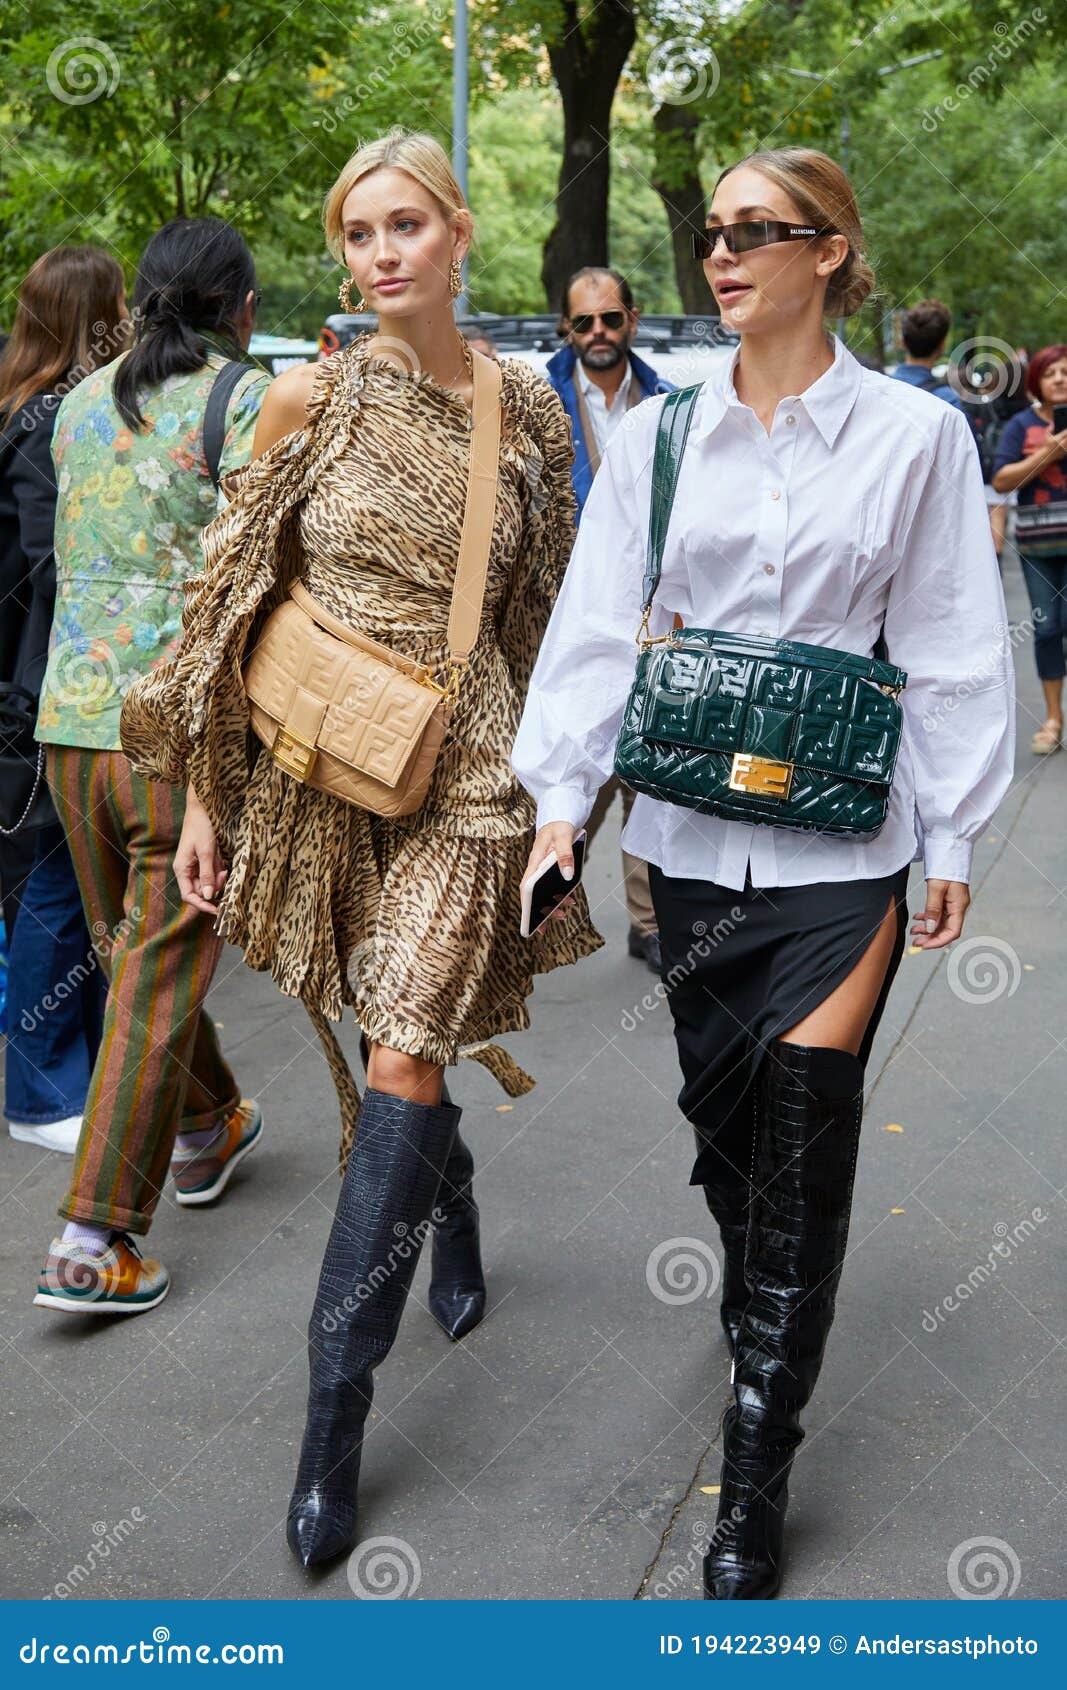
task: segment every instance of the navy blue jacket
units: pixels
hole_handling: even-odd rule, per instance
[[[574,371],[578,356],[571,344],[564,344],[546,365],[546,377],[561,399],[571,421],[575,455],[572,467],[572,479],[577,502],[577,517],[579,521],[593,480],[593,474],[580,421]],[[654,369],[630,350],[629,360],[633,378],[637,380],[644,397],[674,391],[674,384],[658,377]]]

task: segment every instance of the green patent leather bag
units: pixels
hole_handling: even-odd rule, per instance
[[[900,697],[907,675],[892,663],[833,648],[712,629],[680,627],[656,640],[648,636],[649,615],[662,570],[663,550],[684,447],[700,388],[695,386],[669,393],[662,406],[656,442],[638,663],[616,747],[615,772],[632,789],[663,801],[742,822],[835,834],[874,836],[885,821],[902,727]]]

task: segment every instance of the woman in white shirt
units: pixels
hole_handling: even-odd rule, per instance
[[[723,1320],[734,1361],[733,1400],[726,1412],[719,1517],[704,1564],[705,1594],[718,1600],[772,1596],[779,1586],[786,1483],[828,1334],[846,1246],[867,1056],[906,939],[908,863],[922,858],[927,882],[926,906],[912,924],[913,943],[935,950],[959,936],[966,911],[972,847],[1011,781],[1014,703],[1007,621],[976,451],[965,416],[928,394],[861,367],[823,320],[856,312],[874,285],[856,203],[846,175],[827,156],[803,148],[754,153],[719,177],[708,218],[704,268],[726,326],[740,333],[739,349],[702,387],[683,455],[649,632],[662,636],[678,624],[795,640],[869,655],[883,636],[890,661],[905,670],[904,727],[885,825],[865,838],[741,823],[638,795],[623,844],[648,862],[683,1078],[679,1105],[695,1127],[699,1151],[691,1182],[702,1184],[725,1245]],[[634,676],[656,431],[662,398],[631,411],[606,451],[535,669],[512,760],[539,807],[531,869],[552,849],[569,868],[573,837],[612,770],[622,711]]]

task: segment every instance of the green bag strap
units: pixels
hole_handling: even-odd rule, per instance
[[[661,408],[655,445],[646,564],[642,590],[642,611],[647,617],[661,576],[664,547],[685,445],[702,385],[698,383],[668,393]]]

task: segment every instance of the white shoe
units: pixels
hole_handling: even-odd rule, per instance
[[[75,1152],[81,1132],[83,1118],[79,1115],[55,1122],[44,1124],[35,1124],[8,1122],[8,1127],[11,1138],[17,1141],[33,1144],[41,1148],[71,1155]]]

